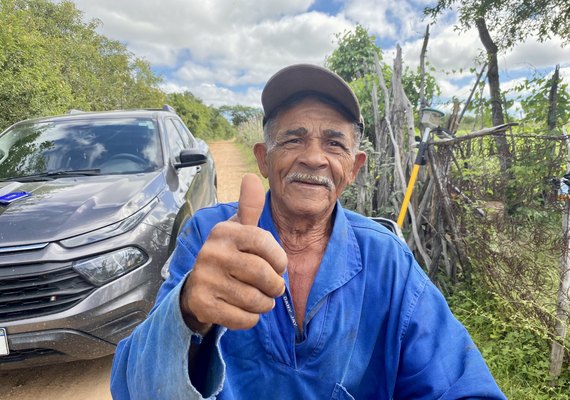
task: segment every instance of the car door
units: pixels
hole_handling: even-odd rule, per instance
[[[201,207],[214,204],[217,200],[215,181],[216,181],[215,170],[213,159],[205,142],[201,142],[197,141],[185,125],[178,119],[174,119],[173,121],[184,141],[189,144],[189,148],[196,148],[207,153],[208,157],[208,162],[205,164],[197,167],[197,173],[190,189],[191,193],[190,195],[194,202],[194,206],[200,203]]]
[[[185,140],[176,127],[173,118],[167,118],[164,122],[167,142],[168,142],[170,162],[171,167],[169,173],[168,181],[176,203],[181,211],[176,220],[183,219],[187,216],[192,215],[195,209],[194,206],[198,200],[192,197],[193,188],[195,184],[195,180],[199,167],[188,167],[175,169],[174,164],[180,163],[179,156],[180,152],[190,146],[190,144],[187,139]]]

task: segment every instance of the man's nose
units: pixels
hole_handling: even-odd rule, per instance
[[[321,144],[319,140],[309,140],[307,143],[303,152],[299,157],[299,161],[304,164],[308,167],[313,169],[317,169],[325,167],[327,163],[327,159],[323,150]]]

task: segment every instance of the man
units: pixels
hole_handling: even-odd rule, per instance
[[[430,282],[403,243],[377,223],[342,208],[337,200],[344,188],[354,180],[366,157],[358,148],[362,128],[359,104],[353,92],[341,78],[322,67],[295,64],[280,71],[267,82],[262,94],[265,140],[253,148],[261,172],[269,181],[270,190],[265,197],[260,181],[253,175],[245,175],[238,204],[223,204],[199,211],[180,234],[170,268],[170,276],[158,293],[157,304],[146,321],[118,346],[114,362],[111,386],[114,399],[179,399],[216,397],[220,399],[411,399],[504,398],[467,332],[450,312],[443,297]]]

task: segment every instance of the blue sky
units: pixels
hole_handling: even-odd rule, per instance
[[[423,20],[423,8],[432,2],[428,0],[156,0],[74,0],[87,21],[94,18],[101,20],[100,33],[126,44],[131,51],[149,61],[153,70],[164,77],[163,87],[167,92],[188,90],[208,104],[216,106],[227,104],[241,104],[260,107],[260,90],[269,77],[280,68],[289,64],[306,62],[323,65],[325,59],[336,47],[335,36],[360,24],[377,37],[377,44],[383,49],[385,62],[392,64],[396,43],[402,47],[405,64],[413,68],[417,66],[427,20]],[[454,97],[465,99],[475,78],[469,69],[478,65],[474,62],[482,48],[476,32],[459,33],[454,28],[455,14],[449,13],[432,27],[427,59],[436,69],[436,77],[443,91],[442,101]],[[560,40],[539,43],[531,39],[499,57],[503,89],[507,89],[534,72],[549,73],[560,63],[563,78],[570,81],[570,45],[562,49]],[[452,69],[463,69],[463,73],[449,74]]]

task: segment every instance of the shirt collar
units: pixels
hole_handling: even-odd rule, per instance
[[[308,298],[306,309],[306,315],[310,315],[311,310],[319,304],[327,295],[345,284],[363,269],[355,235],[348,221],[345,213],[339,201],[337,200],[333,214],[334,219],[332,232]],[[280,239],[273,221],[271,209],[271,194],[269,190],[266,195],[265,205],[260,219],[259,226],[264,229],[272,233],[276,240],[281,244]]]

